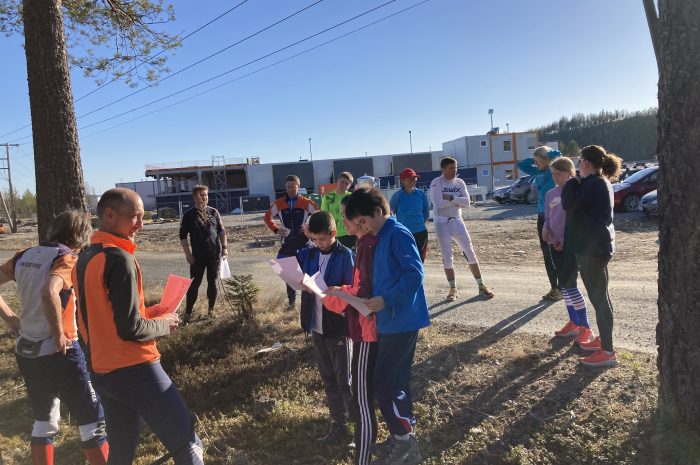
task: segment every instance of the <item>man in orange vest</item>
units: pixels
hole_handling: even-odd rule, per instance
[[[141,270],[134,256],[136,234],[141,229],[144,210],[142,200],[136,192],[121,187],[104,192],[97,206],[97,212],[100,219],[100,230],[93,234],[90,247],[82,252],[73,271],[73,277],[79,302],[78,323],[81,336],[87,348],[86,354],[93,384],[102,399],[111,446],[109,464],[131,464],[137,447],[141,418],[164,444],[177,465],[203,465],[203,451],[201,442],[194,431],[192,418],[179,392],[161,366],[155,338],[171,334],[177,327],[179,322],[176,312],[159,316],[158,305],[146,308],[144,304]]]

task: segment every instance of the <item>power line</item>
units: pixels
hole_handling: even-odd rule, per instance
[[[180,39],[180,43],[184,41],[220,19],[238,8],[250,0],[242,0],[241,2],[194,30]],[[74,104],[85,98],[103,89],[119,79],[115,77],[109,81],[75,100]],[[151,60],[164,53],[167,49],[162,49],[162,50],[153,55],[150,56],[136,65],[129,69],[126,73],[130,73]],[[31,122],[29,124],[4,134],[0,136],[1,138],[31,126]]]
[[[88,128],[117,118],[126,115],[157,103],[217,79],[240,69],[269,57],[304,42],[370,13],[397,1],[398,0],[390,0],[382,4],[341,22],[306,37],[253,60],[187,87],[147,103],[115,115],[87,125],[80,127],[80,130]],[[31,137],[31,135],[15,140],[18,141]]]
[[[407,11],[428,2],[430,0],[422,0],[422,1],[367,24],[322,43],[278,61],[236,78],[173,103],[120,123],[110,127],[88,135],[80,137],[81,140],[95,136],[151,115],[165,110],[188,101],[255,74],[305,54],[355,33]]]
[[[239,3],[191,32],[180,39],[180,42],[184,42],[185,40],[199,32],[215,22],[238,8],[250,0],[244,0]],[[131,68],[125,73],[129,73],[135,70],[151,60],[164,53],[168,49],[162,49],[161,51],[147,58]],[[108,82],[98,87],[74,101],[75,103],[97,92],[112,83],[118,80],[115,76]]]
[[[237,41],[199,60],[175,72],[169,74],[163,78],[152,83],[147,86],[137,90],[100,107],[78,116],[78,119],[95,113],[111,106],[157,85],[169,79],[230,49],[284,22],[322,2],[323,0],[318,0],[313,3],[275,22]]]

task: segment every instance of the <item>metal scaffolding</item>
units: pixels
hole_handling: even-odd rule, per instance
[[[222,214],[227,213],[231,210],[229,203],[229,195],[227,191],[226,163],[224,156],[212,156],[213,188],[215,206]]]

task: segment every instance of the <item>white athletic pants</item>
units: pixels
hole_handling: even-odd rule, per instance
[[[456,241],[463,253],[469,264],[477,264],[478,260],[473,249],[470,237],[465,224],[461,217],[450,218],[447,222],[438,221],[434,222],[437,239],[440,247],[445,270],[453,268],[452,238]]]

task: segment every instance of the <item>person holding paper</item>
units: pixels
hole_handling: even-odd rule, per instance
[[[372,448],[376,440],[377,428],[374,399],[374,374],[377,351],[377,335],[374,315],[365,316],[345,301],[341,295],[331,295],[335,289],[347,292],[364,300],[372,296],[372,273],[374,252],[376,247],[376,238],[373,234],[364,232],[345,217],[345,206],[349,197],[345,197],[341,203],[342,220],[347,233],[357,237],[356,256],[352,285],[329,288],[323,302],[324,306],[331,311],[339,313],[345,312],[347,316],[349,336],[353,344],[351,370],[352,416],[356,421],[354,438],[355,446],[354,465],[368,465]]]
[[[103,465],[107,463],[109,448],[106,435],[103,409],[91,385],[83,351],[78,341],[75,319],[75,304],[71,271],[77,259],[76,253],[89,242],[91,228],[89,215],[84,211],[70,210],[61,213],[54,218],[48,230],[47,241],[21,251],[0,267],[0,285],[12,280],[16,281],[20,312],[17,317],[0,296],[0,316],[18,336],[15,349],[17,364],[24,380],[35,420],[31,436],[31,455],[33,465],[53,465],[54,441],[59,430],[60,400],[66,404],[70,413],[77,421],[84,454],[90,465]]]
[[[390,434],[389,439],[376,447],[374,465],[414,465],[420,463],[421,457],[414,431],[415,419],[412,412],[412,398],[410,386],[411,372],[419,330],[430,325],[426,296],[423,285],[424,271],[416,243],[410,231],[390,215],[390,206],[379,189],[360,188],[354,191],[349,198],[345,210],[347,218],[366,233],[373,233],[377,240],[372,269],[372,297],[365,301],[368,307],[375,312],[378,340],[374,379],[375,397]]]
[[[264,217],[265,224],[276,234],[280,236],[282,244],[276,258],[295,257],[298,250],[306,246],[309,240],[304,231],[304,226],[310,215],[319,210],[318,205],[308,198],[298,194],[300,186],[300,179],[294,175],[288,175],[285,180],[286,195],[277,199],[269,208]],[[296,291],[287,284],[288,309],[294,308],[296,301]],[[279,225],[275,222],[275,218],[279,221]]]
[[[183,214],[179,232],[180,242],[187,261],[190,266],[190,276],[193,281],[187,292],[185,314],[183,320],[183,326],[191,320],[193,309],[197,299],[200,286],[206,270],[207,282],[208,316],[212,317],[217,296],[217,287],[216,282],[222,258],[228,257],[226,232],[219,213],[215,208],[208,206],[208,187],[203,185],[196,185],[192,191],[195,206]],[[191,249],[186,238],[189,234]]]
[[[154,317],[161,312],[157,305],[145,308],[141,270],[135,256],[135,236],[141,228],[144,211],[142,200],[136,192],[123,188],[117,188],[106,191],[98,202],[97,209],[101,229],[93,234],[90,247],[81,252],[72,275],[78,300],[78,323],[80,334],[86,348],[87,361],[93,385],[99,394],[105,411],[107,431],[110,436],[110,451],[109,464],[132,464],[138,443],[140,423],[142,419],[171,453],[177,465],[200,465],[204,464],[202,443],[194,431],[192,417],[179,392],[161,366],[155,338],[170,334],[177,328],[179,321],[176,312]]]
[[[324,386],[331,419],[330,430],[320,441],[325,444],[337,444],[347,439],[348,433],[346,425],[351,404],[350,381],[348,370],[350,343],[348,339],[348,325],[345,316],[328,311],[324,306],[320,297],[308,290],[301,293],[301,325],[304,331],[311,333],[318,367]],[[334,219],[329,212],[320,211],[311,215],[308,224],[308,234],[315,246],[308,246],[298,251],[298,259],[303,272],[311,276],[319,272],[328,287],[352,284],[353,280],[354,259],[352,251],[336,240],[336,228]]]

